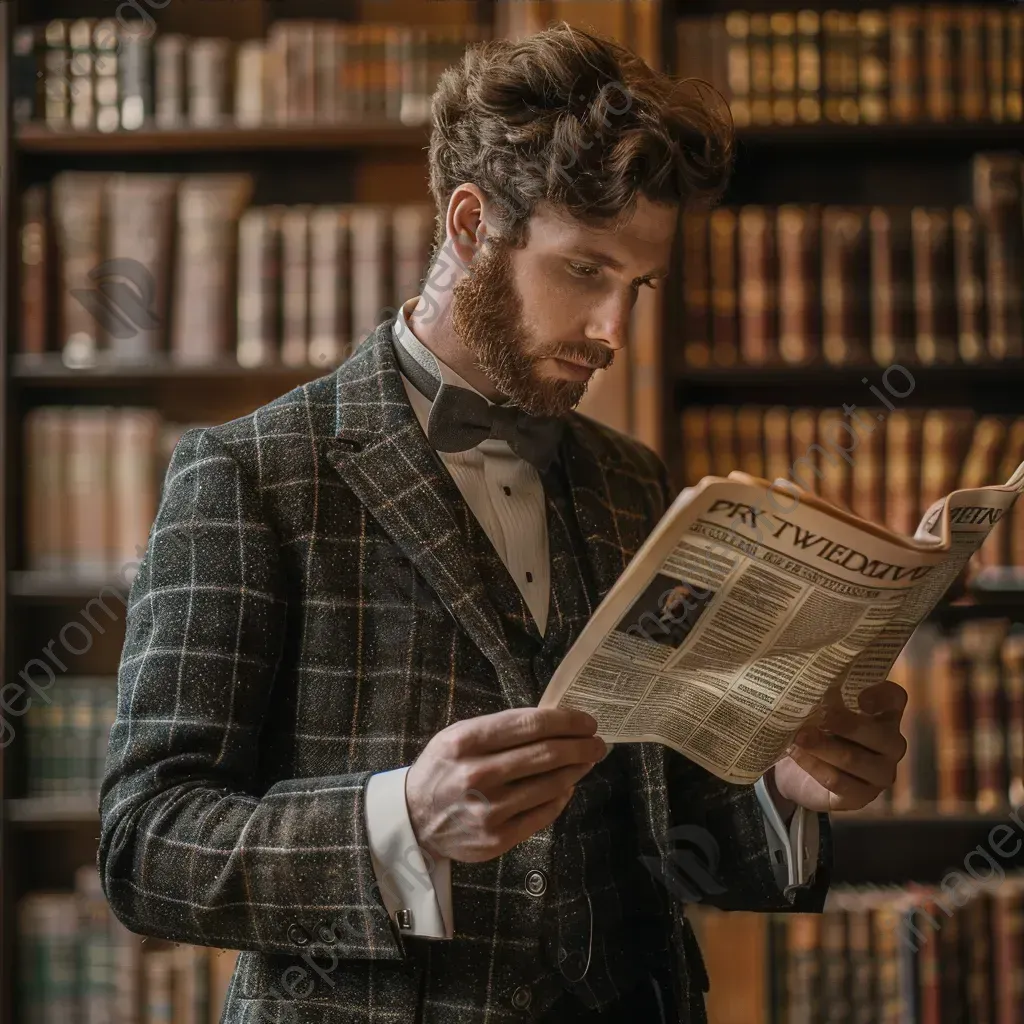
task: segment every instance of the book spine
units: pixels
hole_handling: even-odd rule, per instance
[[[687,210],[682,213],[681,236],[682,240],[683,358],[684,367],[708,367],[712,360],[712,349],[709,268],[709,214],[704,210]]]
[[[296,206],[285,209],[281,219],[282,261],[282,331],[281,362],[289,366],[304,366],[307,361],[309,335],[309,206]]]
[[[916,352],[918,360],[922,365],[955,363],[957,350],[954,263],[949,214],[946,210],[915,207],[911,212],[911,223],[914,260],[914,290],[917,328],[916,337]]]
[[[973,163],[974,203],[984,227],[986,256],[985,267],[989,354],[996,360],[1020,358],[1024,353],[1024,335],[1019,282],[1024,271],[1024,222],[1022,218],[1021,159],[1016,153],[983,153],[976,156]]]
[[[682,443],[680,449],[683,464],[678,469],[676,478],[687,486],[695,485],[704,477],[712,474],[711,459],[709,413],[705,407],[691,406],[683,410],[680,423]]]
[[[757,477],[763,477],[765,473],[763,426],[764,412],[759,406],[743,405],[736,410],[736,421],[735,428],[737,452],[737,468],[741,471]]]
[[[818,442],[822,449],[818,453],[818,467],[820,475],[819,493],[824,499],[841,508],[850,509],[850,492],[851,478],[850,465],[846,459],[835,453],[837,447],[841,449],[851,447],[849,437],[843,424],[845,419],[838,409],[825,409],[820,412],[817,425]]]
[[[796,15],[796,44],[797,78],[796,112],[798,121],[802,123],[817,123],[822,119],[821,23],[820,14],[814,10],[799,10]]]
[[[957,322],[957,349],[960,360],[966,363],[976,363],[985,359],[987,329],[985,321],[984,288],[984,236],[977,212],[972,207],[958,206],[953,209],[952,219],[955,272],[955,287]]]
[[[113,565],[120,568],[138,560],[140,550],[144,552],[150,528],[158,511],[153,469],[161,419],[154,409],[120,408],[116,411],[112,428],[111,484]]]
[[[891,79],[890,109],[893,120],[903,123],[913,123],[920,120],[923,109],[923,99],[921,85],[923,78],[922,39],[922,12],[918,7],[892,7],[890,13]]]
[[[274,364],[277,360],[280,329],[279,301],[281,266],[280,237],[280,207],[248,209],[242,215],[239,222],[236,355],[240,366],[251,367]]]
[[[354,345],[359,345],[378,324],[391,292],[391,273],[390,218],[385,208],[360,205],[349,208],[351,259],[350,263],[351,281],[350,289],[352,316],[350,336]]]
[[[735,209],[721,207],[711,211],[709,223],[709,250],[710,256],[712,335],[712,356],[715,364],[721,366],[735,366],[739,357],[738,344],[737,237],[737,215]]]
[[[44,34],[45,44],[43,58],[45,71],[44,84],[44,118],[47,126],[54,129],[65,129],[70,127],[70,119],[72,88],[78,86],[72,76],[72,61],[68,32],[70,24],[70,19],[54,19],[46,23]]]
[[[60,282],[60,321],[57,340],[66,364],[70,366],[84,366],[93,363],[99,349],[99,326],[96,315],[105,307],[92,283],[91,272],[100,265],[102,254],[101,232],[105,175],[63,171],[53,181],[53,212]]]
[[[776,223],[778,274],[778,321],[779,355],[783,363],[793,365],[808,365],[816,360],[815,341],[820,335],[820,212],[816,206],[786,204],[778,208]]]
[[[164,129],[176,129],[184,126],[188,116],[188,90],[186,86],[186,52],[188,45],[186,38],[179,34],[158,35],[153,45],[155,62],[154,85],[154,115],[156,127]]]
[[[167,351],[167,323],[169,303],[171,249],[177,180],[174,175],[115,174],[106,181],[105,212],[106,263],[105,273],[97,278],[97,287],[108,303],[102,323],[104,330],[104,347],[116,361],[145,362]],[[118,279],[130,278],[130,287]],[[113,265],[114,259],[124,265]]]
[[[227,107],[230,88],[231,43],[228,39],[210,37],[190,40],[187,50],[188,119],[192,126],[200,128],[213,128],[225,126],[231,120]]]
[[[95,69],[93,43],[93,33],[96,23],[95,18],[80,18],[71,22],[68,31],[71,79],[70,94],[70,126],[77,130],[88,130],[96,127],[95,81]]]
[[[825,361],[833,365],[866,363],[870,347],[870,306],[866,294],[870,278],[869,251],[867,235],[867,218],[864,210],[850,207],[825,207],[822,216],[822,265],[823,353]]]
[[[774,229],[774,212],[763,207],[747,205],[740,208],[738,222],[739,276],[738,300],[739,308],[740,353],[744,363],[753,366],[771,365],[778,351],[774,302],[776,292],[773,280],[773,257],[775,249]]]
[[[959,94],[957,98],[961,117],[971,122],[985,119],[987,99],[985,50],[984,46],[985,10],[980,7],[961,7],[954,10],[957,33],[959,38],[958,67]]]
[[[919,511],[921,434],[923,426],[923,418],[920,410],[897,409],[889,414],[886,435],[885,470],[886,492],[886,525],[899,534],[910,537],[915,532],[920,515]]]
[[[1020,122],[1024,116],[1024,12],[1016,8],[1012,7],[1005,12],[1005,77],[1004,112],[1006,121]]]
[[[235,90],[234,107],[234,122],[240,128],[255,128],[271,122],[264,103],[267,74],[267,45],[261,40],[248,40],[238,45],[236,56]]]
[[[732,408],[727,406],[715,406],[708,411],[708,420],[711,460],[711,473],[719,476],[728,475],[732,470],[727,467],[735,467],[737,460],[737,441],[735,433],[735,420]]]
[[[879,10],[862,10],[857,15],[857,25],[859,40],[858,78],[859,90],[859,118],[863,123],[876,124],[888,121],[889,74],[890,61],[889,42],[889,22],[887,12]]]
[[[93,36],[95,80],[96,126],[99,131],[106,133],[116,131],[121,125],[121,111],[119,77],[120,53],[123,47],[118,24],[114,19],[104,18],[97,21]]]
[[[955,100],[957,85],[955,74],[956,66],[953,59],[953,11],[946,6],[926,6],[924,10],[923,41],[924,53],[925,113],[930,120],[938,122],[948,122],[953,119],[956,107]]]
[[[735,127],[745,127],[751,124],[752,78],[750,36],[750,15],[744,11],[731,11],[725,17],[725,30],[728,42],[726,52],[727,82],[731,100],[730,107]]]
[[[776,124],[787,125],[794,124],[797,119],[796,105],[797,67],[796,44],[796,15],[791,12],[776,12],[770,15],[769,26],[771,41],[771,67],[772,121]]]
[[[349,246],[347,213],[341,207],[317,207],[311,216],[310,233],[311,255],[311,332],[308,362],[315,366],[335,366],[349,354],[351,312],[349,286]]]
[[[22,195],[22,217],[20,229],[19,266],[20,329],[16,338],[16,350],[21,356],[40,357],[47,351],[48,304],[47,299],[47,280],[49,269],[49,236],[47,218],[47,193],[44,186],[36,185],[26,188]]]

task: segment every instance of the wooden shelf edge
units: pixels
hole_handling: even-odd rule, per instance
[[[23,153],[76,154],[130,154],[241,151],[334,150],[425,146],[429,138],[429,125],[413,126],[385,122],[285,127],[240,128],[232,125],[216,128],[195,128],[109,132],[58,130],[34,123],[20,125],[15,134],[15,148]]]
[[[99,798],[93,794],[22,798],[5,801],[5,820],[13,825],[25,825],[48,826],[85,823],[97,823],[99,819],[97,804]]]
[[[296,385],[312,381],[333,372],[334,367],[270,365],[248,368],[229,360],[211,364],[181,364],[166,358],[153,359],[144,363],[99,363],[93,366],[78,368],[67,367],[57,353],[47,353],[40,357],[21,355],[13,356],[10,376],[13,384],[20,387],[72,386],[79,387],[123,386],[137,383],[158,382],[168,378],[180,381],[229,381],[260,380],[286,385]]]
[[[150,129],[112,132],[61,130],[37,123],[22,124],[17,128],[14,142],[18,152],[37,154],[128,154],[242,151],[333,150],[379,148],[426,147],[431,125],[407,125],[391,122],[353,122],[349,124],[243,127],[231,124],[215,128]],[[869,143],[905,146],[956,141],[1006,146],[1024,140],[1024,122],[930,122],[910,124],[893,123],[848,125],[830,123],[747,126],[735,130],[739,143],[757,148],[849,143],[857,146]]]

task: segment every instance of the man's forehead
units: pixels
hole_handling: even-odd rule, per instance
[[[545,203],[537,205],[530,219],[530,237],[545,245],[562,246],[573,245],[608,253],[627,253],[636,249],[638,255],[646,248],[671,245],[676,225],[676,207],[663,204],[656,204],[641,198],[632,213],[606,225],[590,225],[573,216],[567,211]]]

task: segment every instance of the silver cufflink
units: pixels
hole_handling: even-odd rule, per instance
[[[411,913],[410,909],[400,909],[395,912],[395,917],[398,928],[404,930],[409,930],[412,928]]]

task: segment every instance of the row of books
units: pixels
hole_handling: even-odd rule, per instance
[[[973,158],[973,204],[953,208],[784,204],[776,208],[757,205],[684,213],[682,227],[683,366],[801,364],[862,365],[974,363],[1024,359],[1021,280],[1024,273],[1024,163],[1019,152],[981,153]]]
[[[1024,1024],[1024,875],[1006,870],[990,852],[998,872],[979,859],[973,877],[963,868],[940,886],[834,888],[830,893],[823,914],[733,914],[698,909],[694,914],[711,977],[711,997],[737,973],[738,951],[743,951],[743,970],[754,976],[763,971],[767,983],[736,990],[733,1021],[779,1024]],[[1019,844],[1020,835],[1007,826]]]
[[[716,16],[681,20],[677,26],[677,74],[711,82],[729,100],[736,126],[826,122],[856,124],[971,121],[1020,122],[1024,116],[1024,12],[1016,5],[938,4],[925,6],[895,6],[885,9],[755,12],[739,10]]]
[[[894,408],[893,396],[873,386],[865,407],[848,403],[849,410],[778,406],[690,406],[681,413],[681,462],[673,467],[674,477],[684,485],[693,485],[706,475],[726,476],[735,468],[767,480],[783,478],[871,522],[884,524],[903,536],[913,535],[925,511],[937,500],[957,488],[972,488],[1005,482],[1024,458],[1024,419],[977,415],[968,409]],[[1024,566],[1024,510],[1016,508],[998,522],[971,562],[977,567]],[[905,376],[892,375],[892,391],[910,394]]]
[[[36,700],[29,704],[24,716],[26,763],[26,797],[77,795],[97,799],[104,769],[110,731],[116,715],[116,677],[96,677],[65,677],[47,693],[48,701]]]
[[[57,130],[120,130],[236,127],[251,128],[270,125],[337,124],[366,121],[414,125],[429,122],[430,99],[443,70],[460,58],[467,45],[484,37],[476,24],[416,28],[389,24],[345,24],[333,21],[280,20],[272,23],[265,38],[234,42],[228,38],[190,37],[177,33],[156,33],[154,21],[103,18],[63,19],[17,28],[12,37],[13,116],[18,122],[40,121]]]
[[[238,952],[145,940],[127,930],[114,918],[104,897],[95,865],[76,870],[74,891],[29,892],[19,900],[17,914],[17,1021],[33,1024],[217,1024]]]
[[[400,205],[346,204],[249,207],[254,180],[245,174],[195,175],[64,172],[55,176],[50,191],[34,185],[23,196],[20,275],[21,328],[16,351],[29,358],[59,351],[67,366],[80,367],[102,362],[144,362],[159,354],[182,364],[203,365],[234,358],[244,367],[271,364],[333,368],[380,322],[389,306],[418,294],[433,243],[434,210],[426,204]]]
[[[27,411],[24,420],[24,565],[29,570],[88,576],[111,575],[116,582],[129,582],[146,546],[149,532],[156,515],[164,475],[174,447],[184,430],[195,424],[165,422],[157,411],[141,407],[79,406],[39,406]]]
[[[932,623],[921,626],[892,668],[889,676],[907,690],[909,697],[902,728],[909,745],[890,793],[888,809],[897,814],[920,810],[954,814],[972,811],[995,813],[1024,803],[1024,630],[1012,629],[1006,619],[974,619],[943,636]]]

